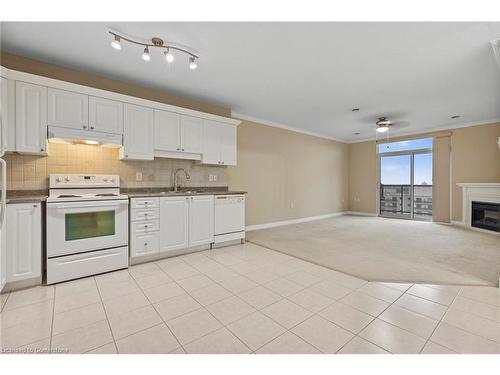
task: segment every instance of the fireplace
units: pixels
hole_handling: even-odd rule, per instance
[[[472,205],[471,226],[497,232],[500,232],[500,203],[496,203],[482,202],[472,201]]]

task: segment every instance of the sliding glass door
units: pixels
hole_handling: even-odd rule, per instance
[[[379,216],[398,218],[422,220],[432,220],[432,138],[430,144],[424,143],[420,140],[389,143],[379,146],[378,150],[379,154]],[[412,151],[412,141],[415,146],[427,146]]]

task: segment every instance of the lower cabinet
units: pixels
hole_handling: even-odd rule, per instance
[[[183,196],[152,198],[132,198],[131,202],[130,243],[131,258],[135,258],[178,250],[214,243],[214,195],[204,195],[202,196]],[[148,200],[149,206],[145,207]],[[154,218],[154,221],[147,218]]]
[[[21,281],[41,277],[42,263],[42,245],[41,228],[42,224],[41,215],[41,203],[18,203],[16,204],[8,204],[6,214],[6,226],[5,231],[7,246],[6,258],[7,268],[7,283]]]

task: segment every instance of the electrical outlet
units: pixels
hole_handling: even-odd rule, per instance
[[[136,181],[138,181],[138,182],[143,180],[142,172],[136,172]]]
[[[216,182],[218,178],[218,177],[215,173],[213,176],[213,181]]]
[[[211,174],[209,174],[209,181],[212,182],[214,181],[213,177],[215,177]]]

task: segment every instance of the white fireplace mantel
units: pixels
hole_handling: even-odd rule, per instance
[[[481,202],[500,203],[500,182],[498,183],[457,183],[457,186],[462,187],[462,195],[463,199],[462,210],[462,225],[468,228],[476,229],[471,226],[472,206],[472,201]]]

